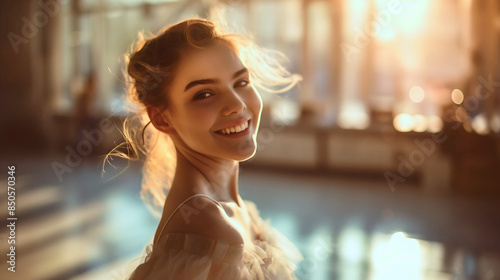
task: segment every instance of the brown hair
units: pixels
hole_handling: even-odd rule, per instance
[[[233,49],[239,56],[241,60],[249,70],[252,83],[258,88],[272,92],[284,92],[291,88],[302,78],[298,75],[290,74],[282,65],[282,60],[286,58],[279,52],[263,49],[241,36],[229,33],[225,33],[212,22],[202,19],[189,19],[177,23],[161,31],[156,35],[145,38],[144,33],[139,33],[139,40],[134,50],[126,57],[127,67],[126,72],[128,92],[128,99],[131,105],[129,109],[132,113],[124,120],[123,131],[125,142],[116,147],[104,158],[105,163],[113,156],[117,156],[132,160],[144,160],[141,197],[155,214],[160,215],[174,174],[176,162],[175,148],[173,142],[167,134],[159,132],[154,126],[148,126],[150,121],[146,111],[146,107],[153,106],[168,108],[167,92],[183,56],[193,49],[203,49],[217,42],[225,43]],[[128,149],[124,152],[120,150],[124,147]]]

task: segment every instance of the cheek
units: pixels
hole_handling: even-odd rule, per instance
[[[181,115],[182,122],[179,123],[180,127],[179,128],[181,133],[194,135],[193,134],[205,133],[212,128],[213,120],[213,108],[195,107],[197,108],[189,108],[183,112],[182,117]]]
[[[254,87],[253,90],[252,94],[249,95],[249,97],[246,102],[249,108],[256,116],[260,116],[262,110],[263,104],[262,99],[260,95]]]

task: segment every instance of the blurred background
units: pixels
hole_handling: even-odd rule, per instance
[[[301,84],[285,94],[274,95],[261,92],[265,103],[256,157],[241,164],[240,189],[243,198],[256,202],[262,216],[294,242],[305,257],[297,269],[298,279],[500,279],[500,45],[500,1],[494,0],[208,0],[4,0],[0,2],[1,40],[0,44],[1,134],[1,186],[0,273],[2,279],[112,279],[111,272],[139,255],[152,239],[159,221],[140,200],[141,164],[116,160],[101,174],[103,155],[123,140],[119,131],[126,114],[122,55],[130,48],[139,30],[155,32],[164,26],[195,15],[225,23],[230,30],[251,37],[262,46],[281,51],[289,57],[288,69],[305,77]],[[13,233],[6,227],[9,178],[8,166],[16,166],[16,274],[7,270],[8,237]]]

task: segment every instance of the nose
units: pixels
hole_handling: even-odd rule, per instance
[[[224,116],[229,116],[234,113],[238,114],[246,109],[246,103],[245,103],[243,98],[236,92],[233,90],[231,90],[227,92],[226,96],[227,96],[224,101],[223,111],[222,112]]]

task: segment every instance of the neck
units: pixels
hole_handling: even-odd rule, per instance
[[[239,197],[238,184],[239,162],[235,160],[224,159],[211,157],[192,151],[188,151],[177,149],[177,161],[176,170],[171,190],[180,193],[184,196],[196,194],[206,194],[219,201],[233,201],[240,205]]]

